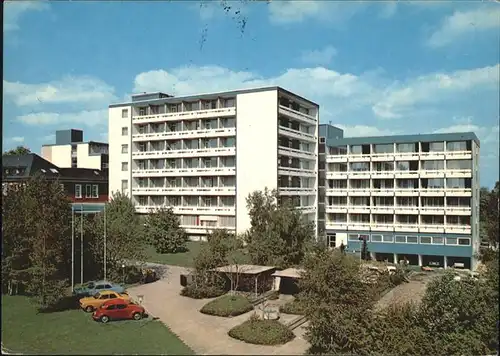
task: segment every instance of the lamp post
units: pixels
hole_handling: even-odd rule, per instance
[[[107,241],[107,237],[106,218],[106,204],[105,202],[104,209],[104,253],[104,280],[107,280],[107,247],[106,245]]]
[[[75,217],[74,208],[72,205],[72,228],[71,247],[71,283],[72,293],[74,290],[74,266],[75,268],[74,263],[75,237],[75,223],[74,219]]]
[[[81,284],[85,283],[84,282],[84,258],[83,260],[84,254],[84,243],[83,238],[84,240],[83,225],[83,205],[81,205],[80,215],[80,219],[81,239]]]
[[[124,286],[125,282],[125,264],[122,264],[122,283]]]

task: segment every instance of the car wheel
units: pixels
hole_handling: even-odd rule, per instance
[[[107,323],[109,321],[109,317],[105,315],[103,315],[100,319],[101,322],[103,323]]]
[[[87,306],[85,309],[86,312],[90,313],[94,311],[94,308],[91,306]]]
[[[142,317],[141,313],[134,313],[133,315],[133,319],[135,320],[139,320],[143,318]]]

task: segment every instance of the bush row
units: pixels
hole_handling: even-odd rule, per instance
[[[199,299],[212,298],[218,297],[224,294],[225,292],[224,290],[216,286],[200,286],[193,284],[184,287],[181,291],[181,295],[195,299]]]
[[[247,298],[240,295],[225,295],[210,302],[203,306],[200,312],[205,314],[224,317],[235,316],[243,314],[254,309],[253,306]]]
[[[227,334],[231,337],[248,343],[262,345],[275,345],[284,344],[292,340],[295,336],[293,332],[287,327],[278,321],[276,320],[263,320],[253,317],[243,323],[231,329]]]

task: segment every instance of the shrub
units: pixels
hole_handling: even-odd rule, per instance
[[[279,299],[279,293],[278,291],[274,291],[269,295],[268,299],[271,300],[275,300]]]
[[[297,315],[304,315],[305,313],[304,308],[298,299],[297,298],[292,301],[288,302],[280,307],[279,309],[281,313]]]
[[[210,302],[203,306],[200,312],[205,314],[225,317],[234,316],[240,315],[245,313],[254,309],[252,304],[250,303],[248,299],[240,295],[225,295]]]
[[[180,294],[183,296],[195,299],[199,299],[212,298],[218,297],[224,294],[225,292],[224,290],[215,286],[199,286],[192,284],[187,286],[182,289]]]
[[[252,315],[250,319],[228,331],[228,335],[233,338],[252,344],[265,345],[275,345],[284,344],[292,340],[295,336],[293,332],[287,327],[278,321],[276,320],[266,320],[258,319],[256,316]]]

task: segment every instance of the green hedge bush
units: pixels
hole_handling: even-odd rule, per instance
[[[262,320],[253,317],[243,323],[229,330],[228,335],[233,338],[252,344],[265,345],[275,345],[284,344],[294,339],[295,335],[288,327],[276,320]]]
[[[296,315],[304,315],[305,311],[304,312],[304,308],[298,299],[291,300],[293,301],[288,302],[280,307],[279,309],[281,313]]]
[[[182,289],[180,294],[183,296],[195,299],[215,298],[225,294],[224,290],[215,286],[197,286],[193,284],[187,286]]]
[[[240,295],[225,295],[207,303],[201,308],[200,312],[205,314],[224,317],[235,316],[243,314],[254,309],[253,306],[247,298]]]

